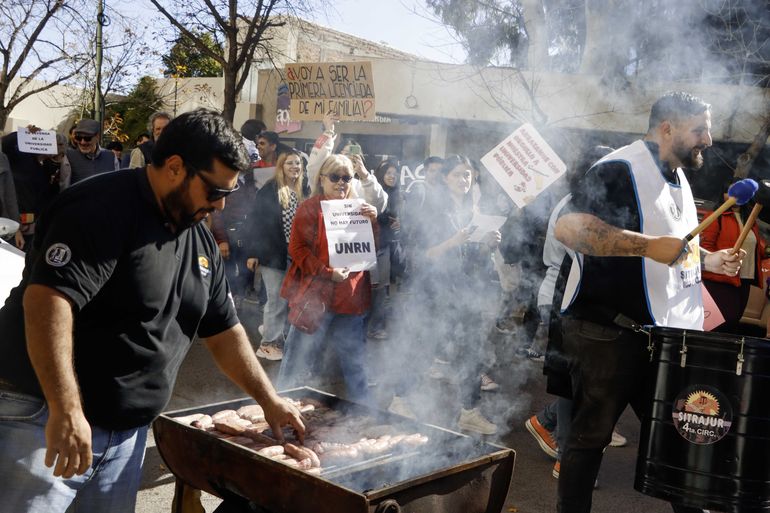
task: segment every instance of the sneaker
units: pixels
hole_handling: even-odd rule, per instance
[[[282,360],[283,356],[283,352],[281,348],[275,345],[266,343],[260,345],[256,352],[256,356],[269,360],[274,361],[278,361]]]
[[[453,385],[459,384],[459,380],[457,373],[453,373],[449,363],[439,359],[435,359],[428,371],[428,375],[431,379],[443,381]]]
[[[494,391],[500,388],[499,386],[488,374],[484,373],[481,376],[481,385],[480,387],[482,391]]]
[[[507,318],[496,322],[495,327],[497,331],[503,334],[511,334],[515,333],[517,329],[517,325],[513,318]]]
[[[557,479],[559,479],[560,473],[560,461],[557,460],[554,465],[553,469],[552,470],[552,476]],[[596,479],[594,485],[594,489],[597,489],[599,486],[598,479]]]
[[[609,445],[612,447],[623,447],[627,445],[627,438],[622,435],[615,430],[613,430],[611,440]]]
[[[463,408],[458,421],[457,424],[460,429],[464,431],[472,431],[484,435],[494,435],[497,431],[497,426],[484,417],[478,408],[467,410]]]
[[[373,331],[372,331],[367,334],[367,338],[377,340],[384,340],[388,338],[388,333],[384,330],[375,330]]]
[[[388,408],[389,412],[412,419],[416,419],[416,417],[405,401],[405,400],[398,396],[394,396],[393,399]]]
[[[541,449],[549,456],[553,458],[557,457],[558,446],[552,432],[549,431],[541,425],[536,416],[531,416],[525,423],[526,428],[538,443]]]
[[[541,353],[533,349],[530,348],[526,350],[526,357],[531,360],[533,361],[544,362],[544,355]]]

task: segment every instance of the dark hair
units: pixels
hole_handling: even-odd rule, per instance
[[[436,156],[429,156],[424,160],[423,165],[424,168],[427,168],[429,165],[438,163],[439,164],[443,165],[444,161],[445,160],[440,157]]]
[[[574,190],[580,180],[585,176],[588,171],[594,164],[605,156],[614,151],[614,148],[608,146],[596,145],[583,152],[581,156],[577,159],[572,168],[567,169],[566,174],[570,191]]]
[[[472,171],[475,169],[473,165],[470,160],[466,157],[461,155],[450,155],[443,160],[443,164],[441,169],[441,173],[446,176],[456,167],[459,165],[466,165]]]
[[[266,127],[265,123],[260,120],[254,119],[249,119],[242,124],[240,131],[242,136],[247,139],[251,141],[256,141],[257,137],[261,132],[265,131],[267,127]]]
[[[692,117],[703,113],[711,109],[711,105],[699,98],[686,92],[678,91],[674,92],[669,92],[660,97],[651,108],[648,130],[652,130],[664,121],[668,120],[676,122],[686,118]]]
[[[259,134],[258,138],[263,138],[269,143],[277,146],[280,142],[280,138],[276,132],[268,131],[264,131]]]
[[[392,167],[396,167],[396,171],[398,174],[399,162],[392,159],[388,159],[381,162],[377,167],[374,172],[375,177],[381,186],[390,194],[390,189],[397,189],[397,186],[392,188],[386,185],[384,181],[384,177],[388,169]]]
[[[142,133],[141,133],[135,138],[134,143],[138,145],[140,140],[144,138],[149,139],[151,139],[150,133],[144,132]]]
[[[107,150],[113,150],[122,151],[123,149],[123,144],[118,141],[111,141],[106,147]]]
[[[179,155],[185,163],[189,175],[193,175],[200,170],[210,170],[213,166],[213,160],[217,159],[228,168],[241,172],[249,168],[250,160],[239,133],[235,131],[231,124],[218,113],[208,109],[200,108],[189,112],[185,113],[170,121],[154,145],[152,152],[152,164],[157,167],[162,166],[171,155]]]

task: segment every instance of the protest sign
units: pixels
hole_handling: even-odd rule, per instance
[[[565,173],[566,166],[535,129],[531,124],[524,124],[494,148],[481,159],[482,163],[518,207],[522,208],[534,200],[540,192],[544,190]]]
[[[340,62],[336,63],[295,63],[285,65],[285,74],[291,100],[290,117],[292,121],[309,120],[322,120],[324,115],[331,111],[342,120],[373,120],[375,116],[374,86],[370,62]]]
[[[58,154],[56,139],[56,132],[39,130],[33,133],[28,128],[20,128],[17,134],[19,151],[26,153],[53,155]]]
[[[347,268],[351,271],[362,271],[376,268],[376,251],[371,223],[370,219],[362,214],[360,208],[365,202],[361,199],[349,199],[345,200],[331,200],[321,201],[328,245],[330,268]]]

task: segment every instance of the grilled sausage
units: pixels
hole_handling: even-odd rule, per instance
[[[205,416],[201,413],[195,413],[185,416],[179,417],[175,417],[172,419],[185,425],[189,425]]]
[[[286,453],[300,461],[310,460],[311,464],[311,467],[320,467],[320,459],[316,453],[308,447],[298,446],[291,443],[286,443],[284,446]]]
[[[242,407],[237,410],[237,414],[242,418],[249,420],[253,423],[256,423],[265,420],[264,410],[261,406],[257,405],[247,405]]]
[[[284,447],[280,445],[272,445],[274,446],[269,446],[261,449],[256,452],[263,456],[270,458],[284,454]]]
[[[237,412],[234,410],[229,409],[227,410],[223,410],[216,413],[212,415],[212,418],[215,422],[230,417],[234,416],[238,416]]]
[[[214,426],[219,431],[233,435],[240,435],[245,433],[246,427],[252,424],[248,421],[235,416],[230,416],[220,420],[214,420]]]

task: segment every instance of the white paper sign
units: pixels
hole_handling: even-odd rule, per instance
[[[567,167],[564,163],[539,134],[531,124],[525,124],[520,127],[483,157],[481,161],[517,206],[521,209],[533,201],[540,193],[565,173]]]
[[[25,261],[24,254],[12,245],[0,240],[0,304],[4,303],[12,288],[18,286],[21,281],[22,273]]]
[[[348,199],[344,200],[331,200],[321,201],[328,245],[330,268],[347,268],[351,271],[361,271],[373,269],[376,265],[376,251],[372,227],[370,219],[362,214],[360,208],[365,201],[361,199]]]
[[[26,153],[42,154],[51,155],[56,155],[58,152],[56,140],[56,132],[39,130],[34,133],[30,132],[27,128],[20,128],[17,134],[19,151]]]
[[[476,226],[469,239],[470,242],[480,242],[483,237],[489,232],[498,231],[505,222],[507,217],[501,216],[486,215],[475,211],[473,217],[468,226]]]
[[[253,176],[256,189],[261,189],[270,179],[274,178],[276,170],[275,166],[271,166],[273,167],[252,168]]]

